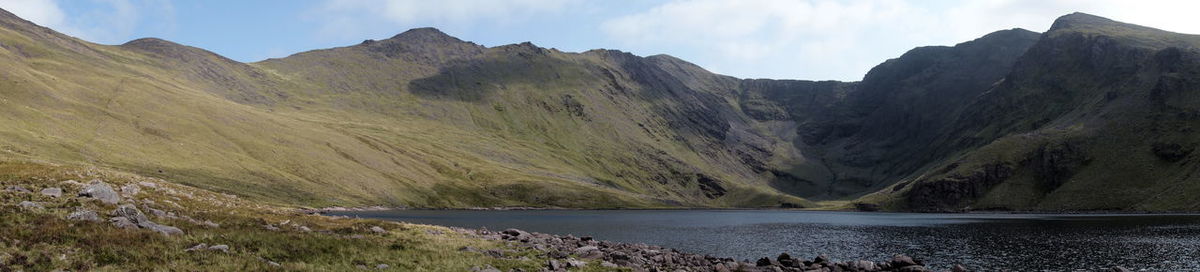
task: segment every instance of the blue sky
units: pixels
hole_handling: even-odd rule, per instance
[[[921,45],[950,45],[976,38],[992,31],[1018,27],[1043,32],[1056,17],[1078,10],[1123,21],[1187,33],[1200,33],[1200,25],[1190,16],[1200,8],[1200,1],[1052,0],[671,0],[614,1],[590,0],[207,0],[203,1],[137,0],[0,0],[0,7],[29,20],[93,42],[113,45],[141,37],[158,37],[210,50],[240,61],[250,62],[315,49],[352,45],[367,39],[383,39],[412,28],[431,26],[465,40],[491,46],[530,41],[537,45],[575,52],[598,48],[620,49],[640,55],[669,54],[691,61],[715,72],[745,78],[767,78],[857,80],[874,65]]]

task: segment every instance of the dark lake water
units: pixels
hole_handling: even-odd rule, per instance
[[[930,214],[744,210],[694,210],[672,211],[650,210],[587,211],[443,211],[397,210],[343,213],[338,214],[417,223],[498,230],[517,228],[529,231],[557,234],[569,234],[619,242],[655,244],[693,253],[752,260],[785,252],[794,256],[810,258],[823,253],[835,260],[865,259],[875,261],[888,260],[894,254],[906,254],[925,261],[931,268],[944,269],[958,262],[978,271],[1012,270],[1017,271],[1085,271],[1120,266],[1151,271],[1200,271],[1200,215],[1039,215],[1017,214]]]

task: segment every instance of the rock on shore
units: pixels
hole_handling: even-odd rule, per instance
[[[485,230],[455,229],[461,232],[490,240],[507,241],[513,245],[542,252],[543,256],[550,258],[542,271],[564,271],[568,268],[582,266],[592,263],[597,263],[604,267],[623,267],[638,271],[806,271],[902,271],[909,272],[932,271],[926,268],[922,262],[907,256],[898,255],[889,260],[878,262],[864,260],[835,262],[822,255],[810,260],[794,258],[785,253],[773,258],[761,258],[754,262],[694,254],[682,253],[674,249],[651,245],[619,243],[595,240],[590,237],[563,236],[528,232],[516,229],[509,229],[499,232]],[[463,248],[464,251],[475,251],[495,257],[505,254],[491,254],[471,248]],[[954,272],[967,271],[965,267],[956,264]]]

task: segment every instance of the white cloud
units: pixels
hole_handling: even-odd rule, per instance
[[[317,34],[327,38],[358,38],[376,31],[396,31],[397,27],[427,26],[434,25],[457,27],[467,27],[478,23],[501,24],[518,22],[534,16],[558,12],[580,1],[574,0],[519,0],[497,1],[455,0],[430,1],[426,0],[327,0],[310,12],[310,17],[323,23]]]
[[[65,20],[64,12],[62,10],[54,0],[4,0],[0,2],[0,7],[20,17],[40,25],[51,27],[61,26]]]
[[[980,0],[976,1],[874,0],[758,0],[736,1],[714,0],[673,0],[646,10],[610,19],[602,23],[600,28],[613,41],[640,53],[664,53],[675,54],[718,72],[744,77],[760,77],[857,80],[871,67],[888,58],[896,57],[914,47],[928,45],[950,45],[975,38],[993,31],[1018,27],[1039,31],[1045,31],[1056,17],[1078,10],[1118,20],[1187,33],[1200,33],[1200,24],[1195,23],[1191,14],[1200,9],[1200,1],[1165,0],[1139,1],[1105,0]]]
[[[159,32],[171,32],[174,22],[174,7],[168,0],[76,0],[71,4],[85,6],[89,9],[82,9],[76,14],[67,14],[57,0],[0,0],[0,7],[37,24],[48,27],[60,32],[94,42],[113,44],[130,40],[138,28],[151,28]],[[146,26],[145,21],[154,21],[154,25]]]

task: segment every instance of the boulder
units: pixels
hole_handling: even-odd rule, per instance
[[[902,272],[928,272],[929,270],[922,266],[918,265],[910,265],[912,266],[908,266],[902,267],[895,271]]]
[[[54,187],[50,187],[42,190],[39,192],[43,195],[55,198],[61,197],[63,192],[64,191],[60,188]]]
[[[823,254],[816,257],[813,262],[815,263],[822,264],[827,263],[830,261],[828,257],[825,255]]]
[[[138,185],[134,184],[128,184],[126,185],[121,187],[121,194],[127,197],[131,197],[135,196],[139,193],[141,189]]]
[[[911,257],[902,255],[895,255],[891,261],[891,266],[894,267],[901,268],[909,266],[913,266],[918,265]]]
[[[119,202],[120,198],[116,191],[108,184],[99,180],[94,180],[83,188],[78,195],[84,197],[88,197],[96,199],[104,203],[111,204],[116,204]]]
[[[378,264],[377,266],[376,264],[376,269],[381,270],[387,269],[390,268],[390,265],[386,264]]]
[[[42,204],[36,202],[26,201],[22,201],[17,205],[23,209],[32,210],[39,210],[44,208]]]
[[[215,251],[220,251],[224,253],[229,253],[230,248],[228,245],[224,245],[222,244],[220,245],[214,245],[207,248],[208,250]]]
[[[630,256],[626,253],[621,251],[616,251],[609,253],[609,257],[613,260],[629,260]]]
[[[155,217],[164,218],[176,218],[173,214],[166,212],[162,210],[146,207],[149,212],[149,213]]]
[[[129,219],[125,217],[115,217],[108,219],[115,227],[125,229],[136,229],[139,227]]]
[[[848,263],[848,267],[849,267],[851,271],[875,271],[879,269],[874,262],[863,260],[859,260]]]
[[[530,233],[517,229],[510,228],[503,231],[502,234],[508,236],[510,240],[526,241],[533,236]]]
[[[203,243],[201,243],[196,245],[195,245],[184,250],[186,252],[190,252],[208,249],[209,248],[207,244]]]
[[[382,234],[387,232],[386,230],[378,226],[372,226],[370,229],[371,232]]]
[[[165,235],[182,234],[183,232],[177,228],[163,225],[153,222],[144,214],[133,205],[129,204],[118,206],[114,213],[115,215],[126,218],[135,225],[139,227],[159,232]]]
[[[84,221],[99,222],[102,220],[96,212],[84,209],[77,209],[77,210],[67,215],[67,220]]]
[[[502,251],[494,249],[490,249],[483,252],[485,256],[486,255],[490,257],[496,258],[500,258],[504,257],[504,253]]]
[[[587,263],[587,262],[571,258],[566,260],[567,266],[569,268],[581,268],[586,267]]]
[[[756,266],[761,267],[771,266],[772,264],[771,260],[769,258],[765,257],[761,258],[756,261]]]
[[[547,261],[547,266],[545,267],[552,271],[557,271],[566,268],[557,260],[552,259]]]
[[[30,193],[31,191],[21,186],[7,186],[5,189],[5,191],[13,192]]]
[[[600,249],[599,248],[595,246],[585,246],[577,248],[572,252],[576,255],[583,255],[591,251],[595,251]]]
[[[802,261],[794,259],[787,253],[782,253],[776,257],[776,261],[782,265],[788,267],[798,267],[802,266]]]

